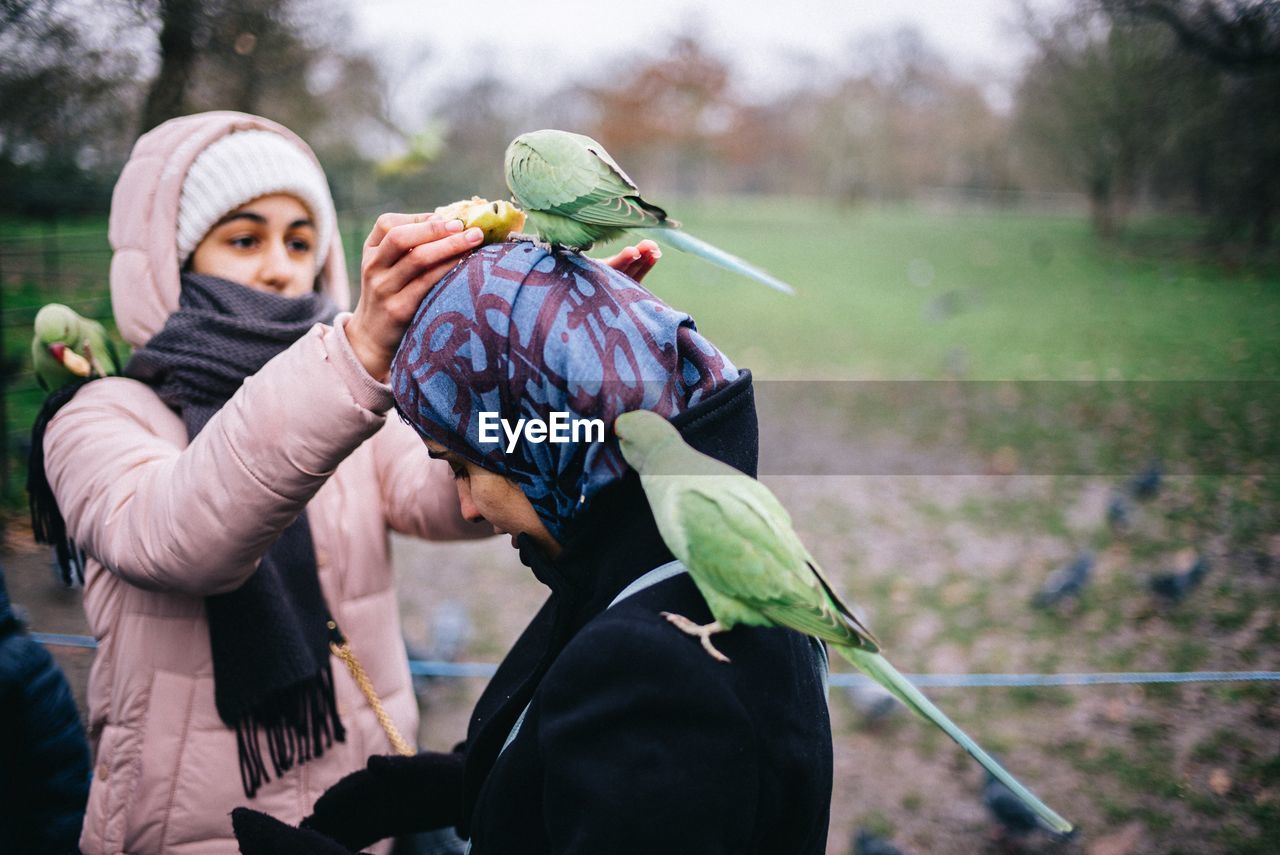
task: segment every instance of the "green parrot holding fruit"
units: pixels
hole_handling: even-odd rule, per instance
[[[102,324],[84,317],[63,304],[51,303],[41,307],[34,320],[34,335],[32,343],[32,363],[37,380],[46,391],[54,391],[76,380],[117,374],[121,363],[114,345]]]
[[[517,136],[508,146],[505,157],[505,178],[514,199],[527,215],[529,225],[541,239],[556,247],[586,250],[597,242],[612,240],[629,231],[639,231],[669,245],[788,294],[795,294],[793,287],[740,258],[682,231],[680,223],[668,217],[665,211],[641,198],[637,186],[598,142],[587,136],[548,128]]]
[[[663,613],[674,626],[699,639],[709,654],[721,661],[729,661],[711,642],[711,636],[739,625],[788,627],[824,641],[913,711],[941,729],[1057,832],[1068,834],[1073,826],[1030,792],[945,715],[881,655],[879,643],[842,600],[795,532],[787,511],[762,483],[688,446],[673,425],[656,413],[639,409],[619,416],[614,425],[623,458],[636,470],[664,542],[688,570],[715,619],[702,627],[682,616]]]

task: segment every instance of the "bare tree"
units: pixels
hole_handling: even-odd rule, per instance
[[[1206,63],[1205,76],[1216,78],[1208,89],[1208,98],[1197,105],[1198,114],[1212,116],[1212,122],[1199,121],[1191,158],[1181,164],[1195,177],[1197,194],[1214,217],[1215,237],[1229,240],[1234,233],[1246,230],[1253,248],[1263,251],[1271,245],[1276,211],[1280,208],[1280,93],[1280,3],[1275,0],[1103,0],[1103,5],[1118,23],[1132,25],[1133,21],[1150,20],[1169,28],[1186,54]]]
[[[1169,27],[1184,47],[1225,70],[1246,73],[1280,69],[1280,4],[1272,0],[1101,0],[1103,6],[1115,19],[1142,18],[1156,21]]]
[[[727,62],[703,46],[706,40],[694,31],[677,35],[661,56],[636,60],[609,85],[582,87],[595,111],[594,133],[622,162],[654,184],[684,193],[699,193],[708,186],[711,161],[731,127],[736,104],[730,90],[731,70]]]
[[[128,108],[134,99],[136,60],[119,44],[111,17],[94,32],[86,28],[63,3],[41,0],[0,4],[0,198],[4,207],[49,215],[67,206],[79,208],[100,200],[106,190],[85,178],[86,170],[120,157],[126,152],[132,131]]]
[[[199,54],[197,41],[204,18],[202,4],[199,0],[158,0],[155,11],[160,23],[158,42],[160,57],[160,67],[148,90],[138,127],[139,134],[186,112],[187,94]]]
[[[1017,97],[1017,124],[1020,138],[1047,163],[1064,171],[1089,197],[1095,232],[1110,237],[1121,226],[1151,164],[1173,138],[1179,112],[1179,81],[1186,73],[1171,57],[1171,38],[1157,27],[1117,27],[1105,15],[1084,6],[1046,22],[1028,15],[1023,21],[1039,52],[1025,72]]]

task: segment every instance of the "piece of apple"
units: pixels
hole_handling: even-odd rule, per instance
[[[483,244],[496,243],[504,240],[513,232],[519,231],[523,226],[526,218],[525,213],[506,200],[491,201],[477,196],[467,200],[460,200],[436,209],[436,213],[448,218],[455,218],[461,220],[466,228],[477,227],[482,229],[484,233]]]

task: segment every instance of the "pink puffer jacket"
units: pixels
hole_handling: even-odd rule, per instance
[[[333,327],[318,325],[247,381],[189,445],[183,422],[145,384],[111,377],[88,385],[52,420],[45,439],[46,471],[72,537],[89,553],[84,603],[98,647],[89,682],[90,730],[96,762],[81,846],[85,853],[234,853],[229,811],[244,803],[294,824],[307,814],[320,793],[369,757],[392,750],[369,705],[341,663],[333,661],[339,712],[347,730],[346,741],[264,785],[254,800],[246,799],[240,782],[236,738],[217,716],[204,596],[237,589],[281,530],[306,507],[324,596],[391,716],[410,740],[417,731],[417,712],[403,647],[389,555],[388,528],[437,539],[480,536],[489,532],[462,520],[448,464],[429,459],[418,437],[397,418],[386,419],[392,394],[364,371],[345,340],[342,314]],[[145,344],[177,306],[180,284],[175,242],[177,204],[185,171],[202,148],[235,128],[269,128],[308,148],[279,125],[240,114],[220,112],[170,121],[140,138],[114,192],[110,224],[112,300],[118,326],[132,346]],[[350,304],[341,251],[336,235],[322,274],[324,290],[344,309]]]

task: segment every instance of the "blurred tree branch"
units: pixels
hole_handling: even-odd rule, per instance
[[[169,119],[184,114],[188,89],[198,57],[197,44],[197,32],[202,20],[202,3],[197,0],[158,0],[157,13],[161,23],[158,41],[161,62],[159,71],[148,89],[138,129],[139,135]]]
[[[0,6],[0,34],[4,34],[10,28],[29,15],[37,5],[37,0],[6,0]]]
[[[131,99],[129,89],[136,72],[136,60],[116,42],[115,22],[109,18],[97,32],[89,31],[63,4],[50,0],[19,1],[0,4],[0,196],[6,207],[44,215],[61,208],[100,204],[106,193],[85,175],[85,168],[112,158],[117,154],[116,141],[124,132],[122,118]]]
[[[1165,25],[1175,34],[1182,45],[1223,69],[1246,73],[1280,68],[1280,4],[1272,0],[1184,0],[1102,0],[1102,7],[1114,17],[1127,16],[1150,19]]]
[[[1024,3],[1024,27],[1037,49],[1020,82],[1016,120],[1020,139],[1042,157],[1045,170],[1062,170],[1090,195],[1096,231],[1111,235],[1123,224],[1126,210],[1139,198],[1169,206],[1188,199],[1207,219],[1211,239],[1224,246],[1245,237],[1255,250],[1264,250],[1271,244],[1275,212],[1280,203],[1280,110],[1280,3],[1227,0],[1103,0],[1099,3],[1081,2],[1054,16],[1035,13]]]
[[[358,147],[363,138],[386,132],[385,82],[374,59],[344,45],[351,30],[346,6],[335,0],[104,0],[95,16],[83,16],[83,5],[63,0],[0,0],[0,188],[5,208],[28,211],[104,209],[116,172],[138,135],[172,117],[202,110],[231,109],[257,113],[281,122],[309,140],[322,158],[350,171],[369,170],[367,156]]]
[[[595,133],[614,155],[649,177],[649,181],[687,193],[697,193],[706,188],[708,165],[728,131],[737,105],[729,90],[731,70],[727,62],[703,46],[706,41],[696,30],[677,34],[663,53],[651,58],[637,58],[619,74],[609,74],[610,84],[582,86],[582,91],[595,112]]]

